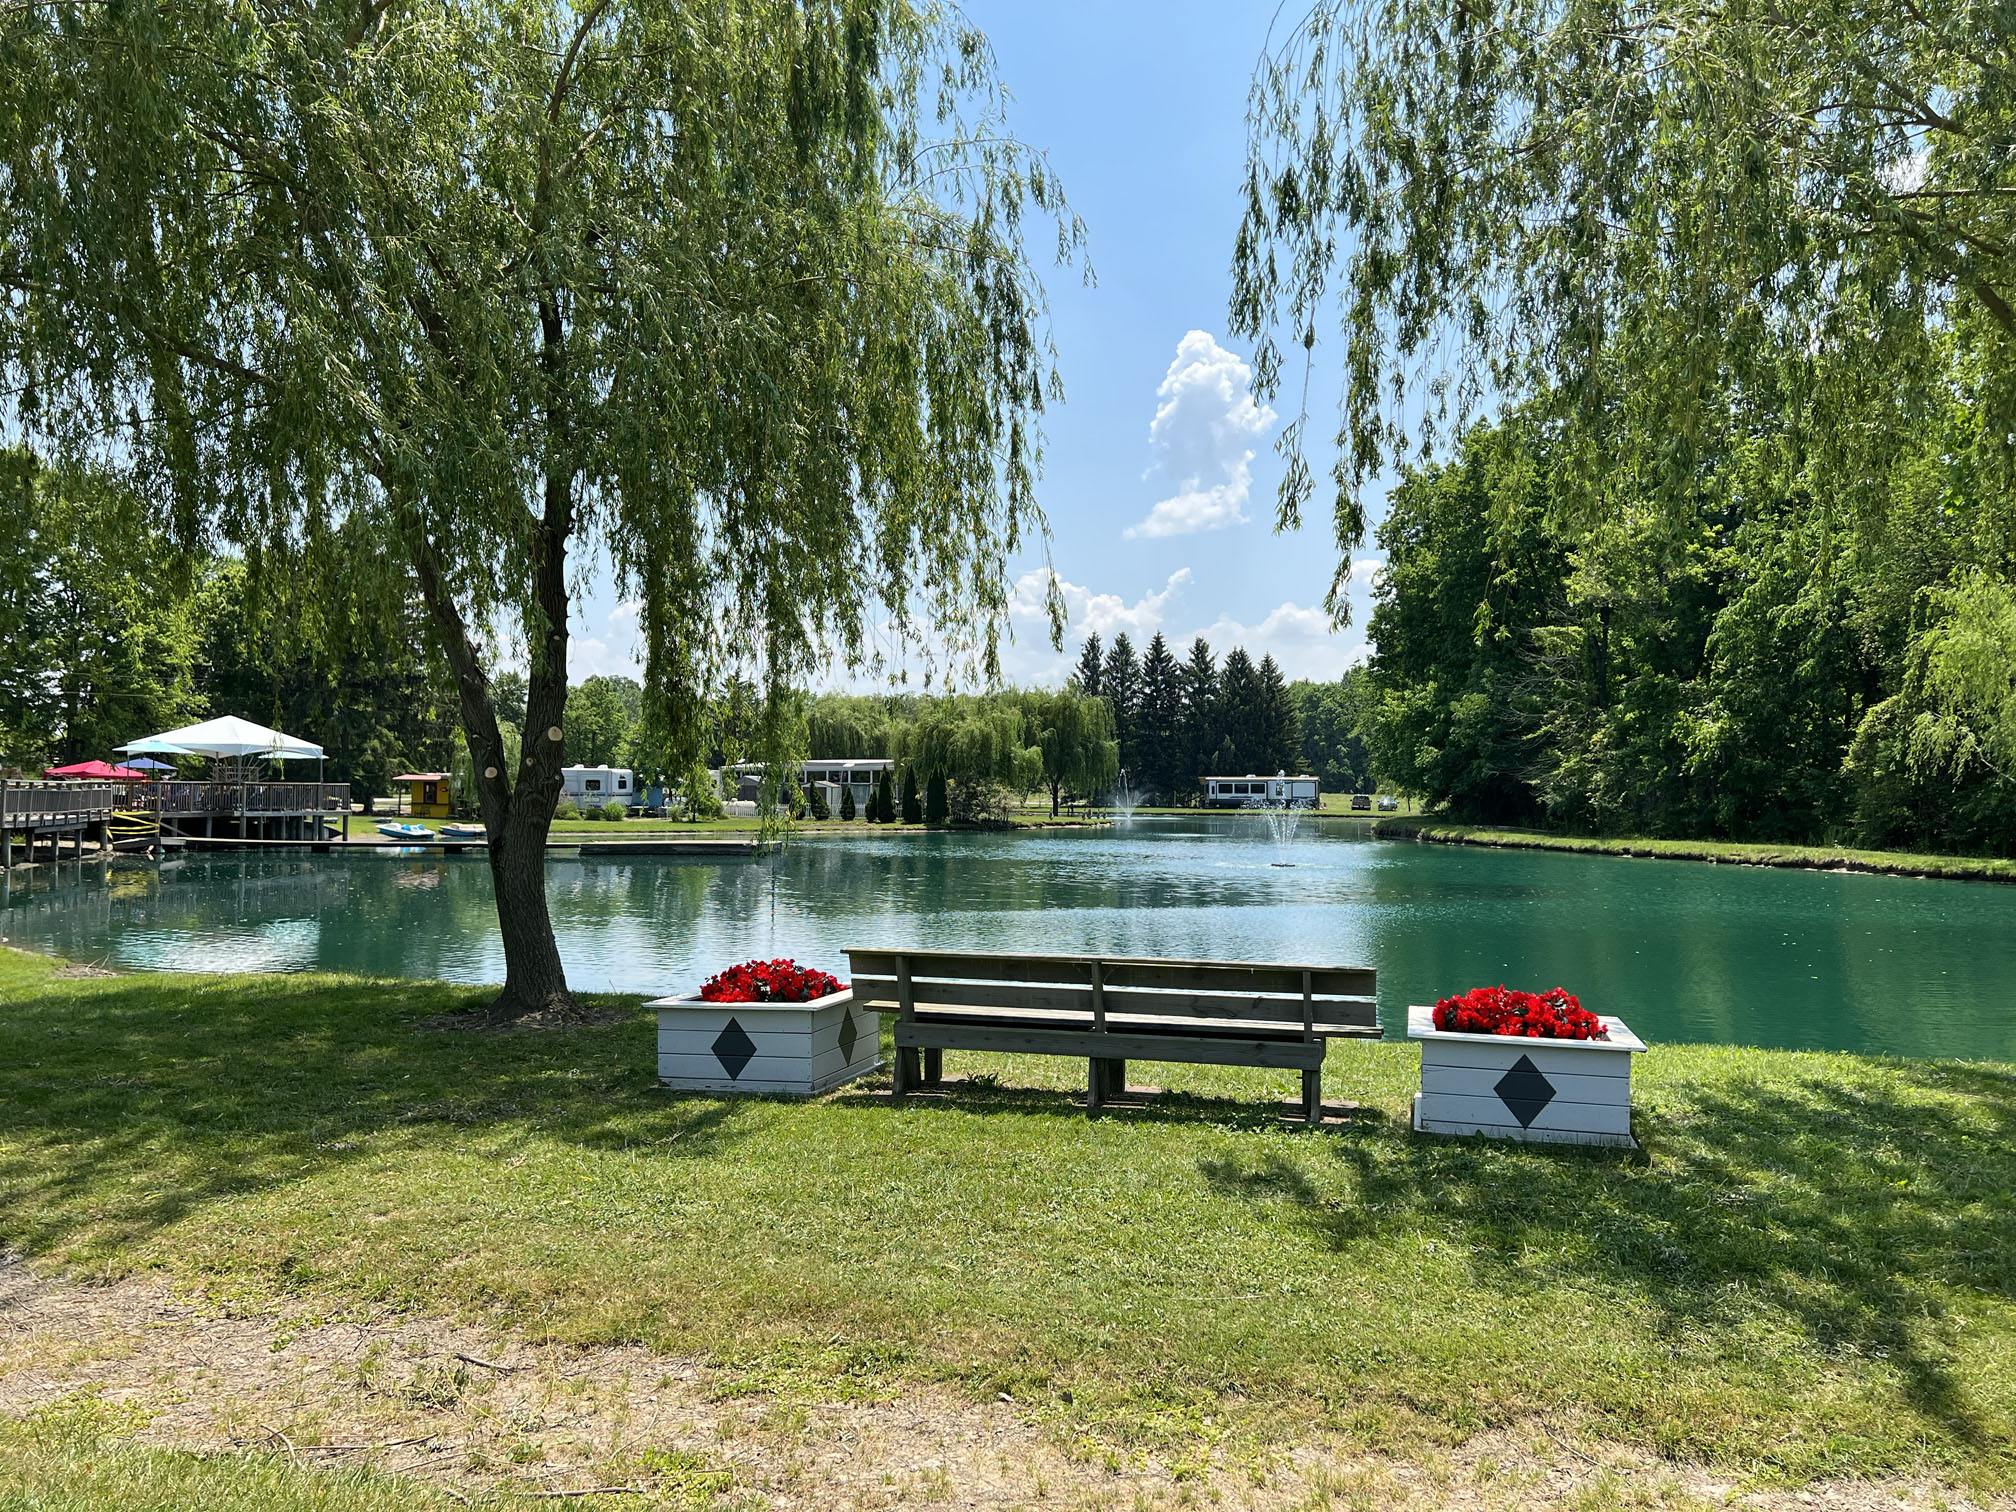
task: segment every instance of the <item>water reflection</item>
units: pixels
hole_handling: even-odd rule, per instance
[[[1397,1027],[1408,1004],[1482,982],[1570,986],[1592,1007],[1624,1015],[1647,1037],[1948,1055],[2016,1057],[2016,1026],[2004,985],[2016,975],[2016,890],[1991,886],[1369,842],[1358,825],[1303,825],[1288,869],[1262,816],[1137,819],[1125,831],[882,835],[802,841],[774,859],[556,858],[548,872],[553,914],[571,979],[582,988],[670,992],[744,956],[785,954],[844,973],[844,948],[868,944],[1095,952],[1374,965],[1381,973],[1382,1016]],[[324,968],[481,982],[502,976],[487,869],[481,857],[371,854],[249,858],[197,856],[155,867],[126,862],[25,873],[0,886],[0,932],[21,944],[137,968],[196,970]]]

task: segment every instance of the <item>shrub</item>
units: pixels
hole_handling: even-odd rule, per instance
[[[901,816],[903,824],[921,824],[924,819],[924,811],[919,796],[916,778],[914,769],[906,769],[902,790],[901,807]]]
[[[948,822],[947,781],[942,772],[933,774],[928,780],[925,810],[925,821],[928,825],[942,827]]]
[[[872,800],[875,807],[875,818],[882,823],[894,823],[896,819],[892,777],[889,770],[885,768],[873,793]]]
[[[620,802],[612,801],[602,806],[601,817],[607,821],[620,821],[626,818],[628,813],[627,806]]]
[[[811,818],[816,821],[828,820],[832,817],[830,806],[827,801],[822,787],[818,783],[808,785],[806,792],[807,802]]]
[[[555,820],[572,820],[578,817],[578,808],[571,797],[563,795],[556,804],[554,815]]]
[[[840,814],[841,819],[845,821],[853,821],[856,817],[856,806],[852,791],[852,786],[850,784],[842,786],[842,794]]]

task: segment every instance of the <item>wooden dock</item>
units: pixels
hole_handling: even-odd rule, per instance
[[[47,841],[54,859],[60,859],[62,840],[67,836],[72,840],[76,856],[81,859],[87,834],[103,846],[114,814],[118,791],[118,784],[56,781],[13,781],[0,778],[0,868],[12,867],[15,835],[21,833],[31,862],[37,845]]]

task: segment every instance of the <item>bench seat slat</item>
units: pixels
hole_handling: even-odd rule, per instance
[[[1259,963],[1088,956],[1020,956],[1007,954],[930,951],[848,950],[852,970],[857,977],[894,978],[898,953],[908,958],[913,979],[964,979],[1089,986],[1093,963],[1102,963],[1107,989],[1126,987],[1180,991],[1278,993],[1301,997],[1304,971],[1309,973],[1312,990],[1319,996],[1369,997],[1376,992],[1376,973],[1369,969]]]
[[[1296,1039],[1305,1037],[1299,1022],[1258,1022],[1233,1018],[1185,1018],[1176,1020],[1108,1013],[1107,1024],[1112,1031],[1182,1037]],[[1096,1023],[1090,1013],[1032,1012],[1012,1008],[968,1005],[936,1005],[913,1016],[916,1023],[971,1024],[1096,1032]],[[1370,1027],[1318,1028],[1317,1037],[1331,1038],[1379,1037],[1377,1025]]]
[[[1304,1004],[1300,996],[1261,996],[1248,993],[1210,993],[1155,991],[1107,987],[1104,994],[1107,1015],[1232,1019],[1303,1027]],[[1090,987],[1002,982],[960,982],[912,979],[912,997],[919,1012],[936,1006],[1008,1008],[1040,1013],[1093,1013]],[[1377,1025],[1376,1003],[1364,998],[1315,998],[1310,1006],[1316,1026],[1369,1028]],[[856,975],[852,985],[856,1003],[885,1012],[897,1011],[897,984],[890,979]]]
[[[898,1048],[926,1047],[1076,1057],[1214,1064],[1231,1064],[1290,1069],[1320,1068],[1326,1046],[1325,1040],[1225,1039],[1035,1028],[911,1020],[897,1023],[894,1042]]]

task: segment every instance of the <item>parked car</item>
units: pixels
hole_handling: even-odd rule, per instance
[[[1372,796],[1361,792],[1351,795],[1350,808],[1355,811],[1368,810],[1372,808]]]
[[[1400,807],[1398,799],[1392,795],[1382,794],[1377,797],[1377,808],[1382,812],[1396,812]]]

